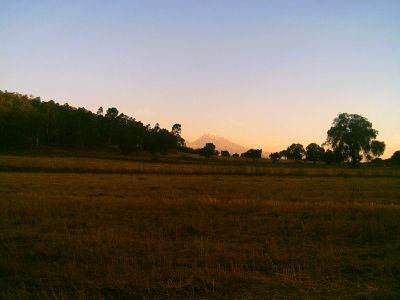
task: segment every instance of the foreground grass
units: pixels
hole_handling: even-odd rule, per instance
[[[246,299],[279,298],[400,299],[400,177],[363,178],[359,177],[277,176],[165,175],[149,174],[6,173],[0,174],[0,299],[154,299],[167,298]]]

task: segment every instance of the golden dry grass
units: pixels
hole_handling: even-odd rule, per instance
[[[249,176],[154,174],[106,174],[1,172],[0,177],[0,299],[228,299],[376,299],[400,299],[400,177]]]
[[[107,158],[97,157],[67,157],[63,156],[45,157],[0,155],[0,171],[56,172],[98,173],[133,174],[184,174],[191,175],[196,174],[200,175],[209,174],[234,175],[263,175],[285,176],[289,175],[300,176],[336,176],[391,177],[400,177],[400,168],[396,167],[388,167],[382,166],[353,168],[345,165],[337,165],[329,166],[322,164],[315,164],[303,162],[296,163],[283,161],[279,163],[274,164],[270,161],[265,159],[254,161],[247,159],[227,159],[222,157],[211,159],[170,156],[161,156],[158,162],[151,162],[148,157],[138,156],[125,157],[117,156],[112,156]]]

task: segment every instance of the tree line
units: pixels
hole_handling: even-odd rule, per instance
[[[299,143],[294,143],[281,151],[272,153],[268,156],[273,162],[277,162],[282,159],[296,161],[305,160],[313,162],[338,163],[348,162],[355,165],[363,161],[371,161],[378,162],[382,161],[379,157],[385,152],[385,143],[376,139],[378,131],[372,128],[372,123],[362,116],[357,114],[340,113],[334,120],[331,127],[327,132],[327,140],[321,145],[315,143],[311,143],[305,147]],[[199,154],[206,156],[218,155],[214,145],[210,143],[200,150]],[[255,159],[261,158],[262,149],[251,149],[246,152],[239,156]],[[396,163],[400,163],[400,151],[396,151],[388,162]],[[230,156],[229,151],[223,150],[220,156]],[[234,154],[233,157],[239,157],[238,154]]]
[[[202,156],[207,157],[217,156],[226,157],[243,157],[248,158],[257,159],[262,157],[262,149],[250,149],[245,152],[240,154],[236,153],[235,153],[231,155],[228,150],[222,150],[220,151],[216,150],[216,146],[212,143],[206,143],[204,147],[203,148],[195,149],[186,148],[185,150],[194,153],[196,153]]]
[[[113,107],[109,108],[104,112],[101,106],[95,114],[84,108],[76,108],[67,104],[61,105],[53,101],[43,101],[38,97],[29,96],[0,90],[0,149],[10,150],[19,149],[36,149],[42,147],[52,147],[93,149],[116,148],[123,153],[141,150],[153,152],[165,152],[182,148],[186,145],[181,135],[181,124],[174,124],[171,130],[160,128],[158,123],[153,127],[144,124],[136,119],[119,112],[117,108]]]
[[[362,116],[357,114],[340,113],[334,120],[331,127],[327,132],[327,139],[321,146],[316,143],[310,143],[305,149],[301,143],[294,143],[286,149],[279,152],[271,153],[270,158],[275,162],[283,158],[294,160],[300,160],[304,159],[315,162],[320,161],[328,163],[334,163],[349,162],[355,165],[362,161],[370,161],[373,159],[377,160],[384,153],[385,147],[385,142],[376,140],[378,131],[372,128],[372,123]]]
[[[263,149],[250,149],[240,155],[236,153],[232,155],[226,150],[218,152],[214,144],[208,142],[203,148],[197,149],[186,148],[185,141],[181,136],[181,124],[175,123],[170,130],[160,127],[158,123],[153,127],[144,124],[136,119],[119,112],[117,108],[111,107],[105,111],[100,107],[96,114],[82,107],[76,108],[66,104],[61,105],[51,100],[46,102],[37,97],[29,96],[0,90],[0,150],[31,149],[38,149],[44,147],[52,147],[90,149],[116,149],[125,154],[135,151],[148,151],[154,153],[166,153],[173,150],[189,153],[195,153],[207,157],[217,156],[230,157],[242,157],[256,159],[261,158]],[[355,114],[340,113],[334,120],[331,127],[327,132],[327,139],[322,145],[311,143],[305,147],[299,143],[294,143],[282,151],[271,153],[268,157],[274,162],[284,159],[297,161],[304,160],[315,162],[335,163],[348,162],[355,165],[362,161],[379,160],[385,149],[385,143],[376,139],[378,131],[372,128],[372,124],[363,116]],[[396,151],[390,161],[400,163],[400,151]]]

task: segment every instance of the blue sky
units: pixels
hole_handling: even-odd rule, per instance
[[[153,126],[158,121],[161,126],[169,128],[176,122],[182,123],[184,137],[191,141],[208,132],[214,132],[249,147],[261,147],[266,151],[282,150],[295,141],[306,145],[311,142],[322,143],[333,120],[339,112],[357,113],[367,117],[379,132],[378,138],[387,142],[387,157],[400,148],[400,1],[188,1],[15,1],[2,2],[0,13],[0,89],[30,94],[96,111],[99,106],[108,107],[115,106],[121,111]]]

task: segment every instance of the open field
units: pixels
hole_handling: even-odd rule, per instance
[[[353,168],[346,165],[334,165],[330,166],[323,164],[316,164],[304,162],[297,163],[282,161],[273,165],[270,160],[258,160],[254,161],[247,159],[237,159],[233,158],[225,159],[221,158],[217,159],[194,159],[186,156],[169,158],[168,156],[159,157],[159,161],[155,162],[149,161],[148,157],[139,156],[127,157],[111,156],[110,158],[76,157],[67,157],[63,156],[47,157],[19,156],[0,155],[0,171],[50,172],[100,173],[131,174],[143,173],[144,174],[177,174],[200,175],[209,174],[232,175],[275,175],[279,176],[283,175],[308,176],[336,176],[391,177],[400,177],[400,167],[370,166],[361,166],[357,168]]]
[[[50,159],[36,160],[31,158],[17,159],[13,162],[1,157],[10,164],[39,164],[27,172],[0,172],[0,299],[263,299],[400,299],[400,176],[334,176],[320,176],[321,169],[330,172],[331,168],[308,167],[311,176],[251,176],[227,175],[222,172],[200,175],[196,172],[180,172],[186,165],[176,165],[175,172],[158,172],[157,164],[142,164],[144,169],[155,168],[153,172],[113,172],[113,168],[129,168],[136,163],[117,161],[102,161],[101,172],[80,172],[78,168],[56,172],[58,164],[52,164]],[[91,165],[92,160],[77,159],[59,160],[59,164],[72,165],[79,161],[83,169]],[[42,172],[53,165],[55,170]]]

